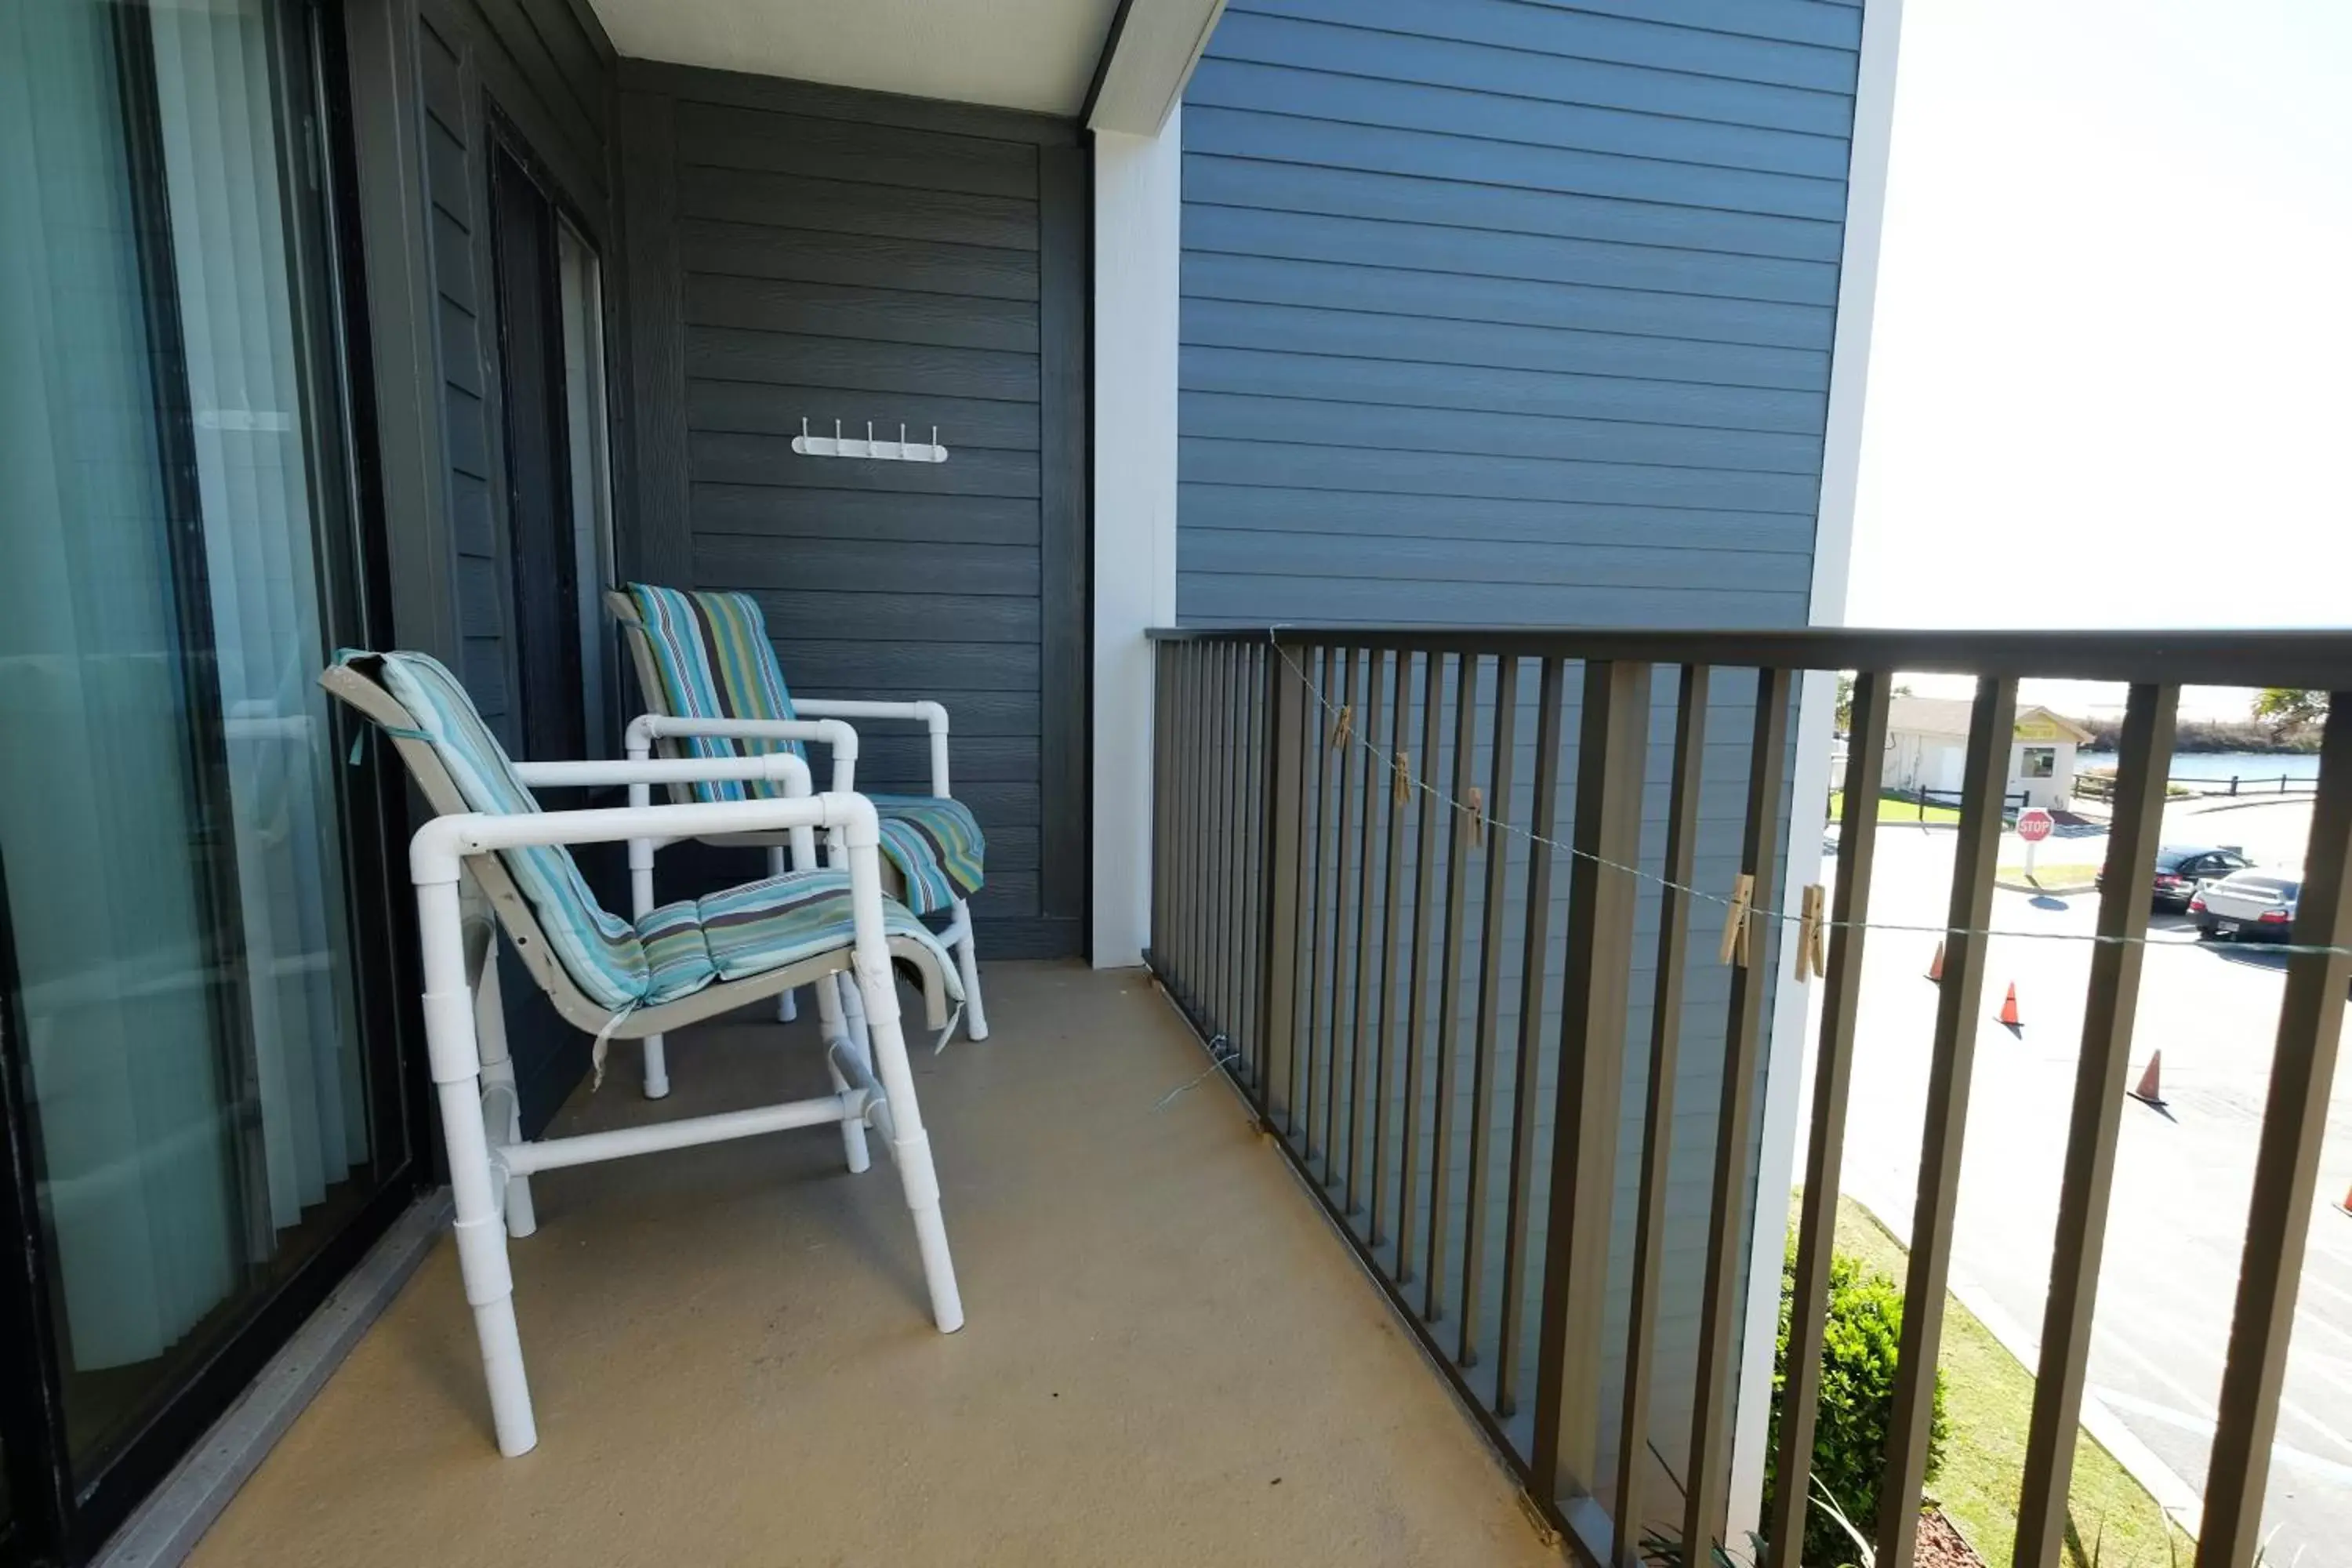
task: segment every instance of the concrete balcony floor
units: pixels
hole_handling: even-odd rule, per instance
[[[1343,1247],[1223,1085],[1206,1081],[1155,1110],[1206,1058],[1139,972],[1097,973],[1074,965],[997,963],[988,969],[992,1039],[916,1056],[969,1322],[953,1337],[930,1328],[896,1176],[886,1161],[851,1178],[827,1129],[544,1174],[535,1184],[541,1229],[512,1252],[541,1445],[520,1460],[498,1458],[453,1249],[446,1237],[215,1526],[193,1559],[205,1567],[589,1564],[1557,1564],[1516,1502],[1515,1489]],[[673,1039],[674,1097],[655,1108],[633,1092],[633,1052],[617,1046],[606,1087],[567,1106],[562,1131],[722,1108],[822,1088],[812,1030],[725,1019]]]

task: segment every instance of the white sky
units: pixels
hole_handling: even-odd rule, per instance
[[[1905,10],[1847,620],[1853,626],[2345,626],[2352,623],[2352,0],[1909,0]]]

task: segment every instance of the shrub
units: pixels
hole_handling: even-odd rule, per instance
[[[1901,1285],[1844,1254],[1832,1254],[1820,1394],[1811,1469],[1816,1488],[1825,1489],[1852,1520],[1874,1539],[1884,1455],[1894,1410],[1904,1300]],[[1765,1486],[1768,1507],[1776,1481],[1778,1437],[1787,1376],[1787,1357],[1796,1266],[1796,1247],[1793,1236],[1785,1252]],[[1809,1568],[1825,1568],[1854,1561],[1855,1545],[1819,1505],[1808,1509],[1802,1557]],[[1938,1373],[1926,1474],[1932,1479],[1939,1468],[1945,1438],[1944,1387]]]

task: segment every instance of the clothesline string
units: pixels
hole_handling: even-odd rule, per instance
[[[1729,910],[1736,904],[1733,897],[1672,879],[1637,866],[1621,863],[1489,815],[1482,805],[1462,802],[1421,777],[1398,756],[1388,756],[1355,728],[1349,705],[1335,703],[1270,629],[1268,643],[1334,724],[1333,738],[1361,748],[1406,788],[1422,794],[1451,812],[1602,868]],[[2169,946],[2146,936],[2117,936],[2100,932],[2022,931],[1995,927],[1972,929],[1910,922],[1833,919],[1823,913],[1815,922],[1825,930],[1844,929],[1938,936],[2032,941],[2066,941],[2105,945]],[[2352,956],[2352,947],[2291,943],[2264,943],[2265,951],[2284,955]],[[1802,914],[1749,904],[1749,912],[1759,918],[1789,926],[1802,923]]]

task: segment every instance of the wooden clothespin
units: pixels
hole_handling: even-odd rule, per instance
[[[1474,786],[1469,789],[1466,804],[1471,814],[1471,828],[1474,846],[1484,847],[1486,819],[1484,810],[1483,793],[1480,788]]]
[[[1826,888],[1817,883],[1812,889],[1815,898],[1816,916],[1812,930],[1810,949],[1812,972],[1818,977],[1826,978],[1826,950],[1829,925]]]
[[[1744,967],[1748,965],[1748,925],[1753,896],[1754,879],[1750,874],[1740,874],[1735,881],[1719,945],[1718,963]]]
[[[1820,931],[1822,907],[1822,889],[1818,884],[1806,886],[1801,892],[1800,920],[1794,949],[1792,979],[1801,985],[1814,972],[1815,952]]]
[[[1411,793],[1410,753],[1400,749],[1394,754],[1392,769],[1393,778],[1392,800],[1396,805],[1409,805]]]
[[[1352,734],[1352,705],[1342,704],[1338,710],[1333,721],[1329,744],[1334,749],[1343,748]]]

